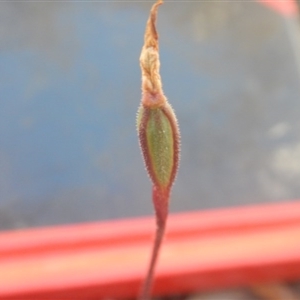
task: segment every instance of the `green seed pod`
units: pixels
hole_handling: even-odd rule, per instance
[[[138,112],[137,125],[140,144],[148,173],[154,185],[155,186],[164,189],[169,189],[173,183],[177,173],[179,158],[179,131],[175,115],[170,105],[166,102],[164,105],[156,108],[150,108],[142,104],[141,105]]]
[[[152,198],[156,215],[156,223],[157,225],[154,243],[149,266],[145,280],[140,293],[139,300],[146,300],[150,299],[151,290],[155,267],[165,231],[168,211],[171,187],[175,179],[179,162],[179,155],[180,137],[178,125],[176,117],[163,92],[159,70],[160,66],[158,46],[158,35],[155,25],[158,7],[164,2],[162,0],[158,0],[152,7],[145,31],[144,43],[140,57],[140,63],[142,74],[142,100],[138,111],[137,120],[137,127],[140,145],[148,173],[153,183]]]
[[[152,7],[145,31],[144,43],[140,57],[140,63],[142,74],[142,102],[139,109],[137,119],[137,128],[141,147],[147,170],[155,188],[163,190],[169,190],[173,183],[177,172],[179,161],[179,154],[180,138],[178,125],[176,117],[163,92],[161,79],[159,71],[160,66],[159,53],[158,35],[155,24],[156,20],[158,6],[163,2],[158,0]]]

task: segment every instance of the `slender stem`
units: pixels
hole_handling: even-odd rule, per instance
[[[139,299],[142,300],[146,300],[150,299],[150,295],[153,282],[155,267],[159,252],[162,242],[165,230],[165,226],[161,227],[157,227],[156,230],[155,239],[154,243],[150,262],[146,278],[143,285]]]
[[[168,211],[169,195],[169,190],[163,190],[158,188],[154,186],[153,189],[153,201],[155,209],[156,215],[156,221],[157,225],[156,229],[155,238],[152,251],[150,262],[147,273],[146,278],[143,284],[140,295],[138,299],[141,300],[149,300],[150,298],[156,264],[163,239],[165,232]]]

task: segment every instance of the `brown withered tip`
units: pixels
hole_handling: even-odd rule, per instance
[[[157,49],[158,49],[158,34],[156,28],[156,23],[158,7],[162,4],[163,4],[163,0],[158,0],[152,7],[151,9],[149,18],[147,22],[145,35],[144,44],[145,47],[153,47]]]
[[[163,0],[158,0],[152,7],[150,13],[146,26],[144,38],[144,43],[140,57],[140,63],[142,74],[142,91],[143,95],[142,102],[145,106],[155,108],[164,105],[166,101],[166,98],[163,93],[162,88],[162,84],[160,75],[159,70],[160,69],[159,52],[158,34],[156,28],[156,23],[158,8],[162,3],[163,5]]]

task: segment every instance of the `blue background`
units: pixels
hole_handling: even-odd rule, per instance
[[[145,172],[139,149],[135,125],[136,112],[141,98],[139,59],[145,25],[152,2],[38,2],[0,2],[0,229],[25,227],[130,217],[152,214],[151,185]],[[177,113],[182,135],[182,152],[180,169],[173,191],[171,205],[172,212],[285,200],[300,197],[299,80],[299,34],[296,20],[282,16],[266,7],[254,2],[167,2],[159,9],[158,28],[160,36],[161,70],[165,93]]]

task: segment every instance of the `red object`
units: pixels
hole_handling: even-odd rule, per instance
[[[296,16],[298,13],[298,9],[297,4],[295,0],[257,0],[257,1],[266,5],[277,11],[282,14],[288,16]]]
[[[300,201],[286,203],[250,206],[237,208],[212,210],[171,215],[169,221],[167,235],[158,264],[154,289],[154,295],[166,295],[238,286],[244,286],[282,280],[300,279]],[[155,226],[154,217],[117,221],[5,232],[0,233],[0,299],[84,299],[119,298],[135,298],[147,268]]]

